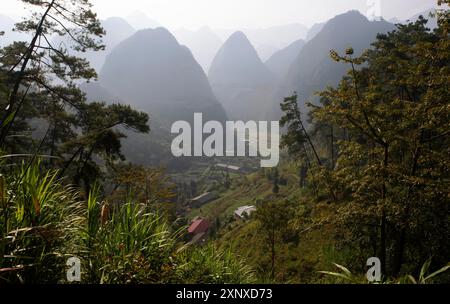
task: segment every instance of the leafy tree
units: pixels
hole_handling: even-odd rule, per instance
[[[276,194],[280,193],[279,192],[279,173],[277,168],[276,167],[273,171],[272,181],[273,185],[272,192]]]
[[[124,160],[124,156],[121,153],[121,144],[120,139],[126,137],[118,127],[122,127],[138,132],[148,132],[149,128],[147,124],[148,118],[147,114],[135,111],[130,106],[118,104],[107,105],[103,103],[94,102],[89,104],[82,104],[82,111],[77,119],[77,124],[81,129],[81,135],[64,143],[63,152],[72,154],[70,159],[64,163],[64,168],[61,172],[62,176],[73,164],[75,168],[73,175],[75,182],[80,186],[82,181],[86,189],[86,193],[89,193],[90,187],[95,181],[101,177],[101,169],[97,160],[100,159],[104,161],[104,165],[111,166],[118,161]]]
[[[281,241],[287,229],[289,220],[291,219],[291,214],[289,205],[285,202],[266,202],[259,205],[257,210],[255,213],[255,219],[259,222],[261,231],[263,234],[263,238],[265,243],[269,248],[271,260],[271,276],[274,280],[276,271],[276,258],[277,254],[276,249],[277,243]]]
[[[293,96],[285,98],[281,105],[281,109],[285,115],[281,118],[280,123],[281,127],[287,127],[287,131],[282,137],[282,146],[287,148],[289,153],[295,157],[306,158],[306,163],[311,167],[314,160],[321,174],[324,173],[327,188],[333,199],[336,200],[335,192],[334,191],[328,180],[327,172],[322,170],[323,164],[322,160],[311,137],[306,129],[303,119],[302,114],[299,109],[297,93],[296,92]],[[322,176],[324,175],[320,174],[318,175]]]
[[[273,185],[272,192],[272,193],[277,194],[279,193],[279,187],[278,180],[275,180]]]
[[[106,200],[114,205],[131,199],[136,202],[148,206],[150,210],[158,211],[169,220],[175,221],[175,207],[176,187],[165,173],[163,169],[156,169],[143,167],[130,164],[124,164],[121,163],[111,166],[111,178],[107,180],[107,184],[112,190],[106,196]]]
[[[329,88],[320,95],[329,102],[314,112],[316,121],[333,125],[346,130],[352,135],[339,141],[339,155],[331,178],[334,188],[342,189],[345,194],[341,199],[347,202],[347,206],[339,210],[340,217],[351,227],[358,242],[375,242],[375,246],[371,246],[382,261],[383,274],[396,276],[405,264],[405,260],[417,267],[431,255],[437,256],[436,263],[445,263],[449,252],[448,239],[441,236],[449,234],[449,205],[447,193],[449,176],[448,150],[450,129],[448,123],[450,117],[448,81],[450,73],[450,45],[448,37],[449,13],[445,10],[438,14],[439,28],[432,32],[426,28],[426,20],[422,17],[415,24],[398,25],[396,30],[385,35],[379,35],[372,48],[360,57],[354,58],[352,49],[348,49],[343,57],[333,50],[331,58],[350,65],[351,70],[337,88]]]
[[[15,121],[14,125],[10,126],[10,131],[11,135],[5,139],[5,144],[3,149],[8,148],[9,152],[14,151],[17,153],[22,154],[29,153],[29,149],[32,145],[31,135],[32,129],[28,123],[32,118],[36,116],[36,110],[32,106],[29,100],[25,100],[22,109],[22,111],[15,116]],[[8,105],[9,88],[13,80],[11,75],[7,73],[7,71],[0,66],[0,109],[6,109]]]
[[[281,108],[284,114],[280,121],[280,127],[287,127],[287,132],[282,137],[282,147],[287,147],[289,153],[295,156],[304,156],[309,158],[308,150],[306,146],[309,144],[312,151],[317,162],[322,163],[304,125],[302,115],[299,109],[297,98],[299,97],[295,93],[293,96],[285,98],[281,106]]]
[[[224,184],[223,182],[225,189],[230,189],[231,185],[231,180],[230,175],[228,170],[226,170],[224,178]]]

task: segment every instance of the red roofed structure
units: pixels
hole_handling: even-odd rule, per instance
[[[196,235],[202,233],[206,233],[210,227],[210,224],[208,220],[199,218],[193,221],[188,229],[188,232],[193,235]]]

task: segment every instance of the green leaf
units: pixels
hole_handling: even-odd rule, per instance
[[[333,263],[336,267],[340,269],[349,276],[352,276],[352,273],[345,267],[341,265],[334,263]]]
[[[413,284],[417,284],[417,282],[415,278],[411,275],[408,275],[407,277]]]
[[[15,115],[16,111],[14,111],[3,121],[1,126],[2,128],[6,126],[11,122]]]
[[[430,259],[426,261],[422,267],[420,273],[419,280],[420,282],[424,282],[426,273],[427,273],[431,263],[431,259]]]
[[[424,279],[425,282],[439,275],[440,274],[445,272],[450,269],[450,264],[446,266],[435,272],[434,272],[426,277]]]

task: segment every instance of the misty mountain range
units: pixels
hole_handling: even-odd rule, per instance
[[[201,67],[196,61],[188,48],[179,44],[173,35],[167,30],[163,28],[139,30],[133,35],[122,42],[107,56],[100,74],[99,83],[114,95],[129,102],[137,108],[169,121],[188,120],[193,112],[203,111],[206,119],[224,121],[226,116],[221,105],[217,101],[212,91],[207,78]]]
[[[148,17],[146,14],[139,11],[135,11],[135,12],[126,17],[125,19],[130,25],[132,27],[136,30],[151,28],[161,27],[162,25],[158,22]]]
[[[266,61],[273,55],[300,39],[310,41],[314,36],[320,32],[326,22],[315,23],[310,29],[299,23],[256,29],[240,29],[248,38],[258,53],[261,60]],[[230,29],[211,29],[205,26],[197,30],[177,29],[173,30],[172,33],[180,43],[185,45],[192,51],[195,58],[207,74],[214,56],[221,46],[236,30]],[[164,27],[159,22],[150,18],[145,14],[139,11],[135,12],[123,18],[119,17],[111,17],[102,21],[103,26],[108,33],[103,39],[105,43],[107,51],[97,56],[90,54],[85,55],[91,62],[92,66],[99,70],[103,62],[102,58],[106,57],[107,53],[119,42],[130,36],[133,33],[138,30],[149,28]],[[0,46],[4,46],[16,40],[27,40],[26,35],[10,31],[18,20],[14,20],[7,16],[0,14],[0,24],[1,30],[6,31],[5,36],[0,37]],[[407,19],[414,22],[420,14],[428,17],[429,12],[434,10],[430,9],[417,14]],[[402,21],[396,18],[389,19],[389,23],[405,23],[407,20]],[[430,21],[430,28],[436,28],[436,19]],[[61,39],[57,38],[56,42],[60,43]]]
[[[265,63],[272,73],[274,73],[278,78],[283,79],[287,74],[292,64],[297,57],[300,53],[306,43],[304,39],[300,39],[295,41],[285,48],[273,54]]]
[[[152,131],[150,135],[139,135],[128,133],[128,144],[124,145],[125,154],[135,162],[146,164],[156,163],[170,154],[169,134],[171,123],[177,120],[191,120],[194,112],[202,112],[205,120],[278,120],[281,116],[279,105],[283,98],[290,95],[295,91],[299,94],[303,113],[305,101],[314,100],[313,94],[331,85],[336,85],[349,68],[343,64],[333,62],[328,53],[332,48],[340,53],[352,46],[357,57],[375,40],[377,33],[385,33],[394,29],[394,24],[386,21],[370,21],[358,11],[351,11],[335,17],[325,23],[318,23],[309,29],[299,24],[256,30],[231,31],[225,30],[215,30],[205,27],[197,31],[179,30],[172,33],[144,15],[137,13],[126,19],[114,17],[101,21],[107,33],[103,40],[106,47],[105,51],[77,54],[88,59],[100,76],[97,82],[80,85],[89,100],[102,100],[108,103],[119,102],[130,104],[137,109],[149,113]],[[0,37],[0,45],[3,46],[13,41],[27,39],[21,34],[10,31],[15,21],[0,14],[0,30],[5,32],[5,36]],[[51,41],[56,46],[65,44],[64,38]],[[436,27],[436,20],[429,20],[430,29]],[[417,19],[418,15],[410,18],[411,22]]]
[[[208,72],[212,62],[219,49],[222,47],[223,41],[213,30],[208,27],[203,27],[196,31],[190,31],[185,29],[181,29],[174,31],[174,35],[180,44],[186,45],[192,52],[194,57],[201,66],[206,73]]]
[[[382,33],[387,33],[395,28],[394,24],[384,21],[370,21],[358,11],[352,11],[337,16],[326,23],[321,31],[303,47],[289,68],[287,75],[284,80],[279,97],[286,96],[295,91],[299,94],[300,100],[309,100],[316,91],[322,90],[329,86],[335,86],[350,68],[349,66],[341,63],[336,63],[330,58],[329,51],[334,50],[341,54],[345,54],[345,50],[351,46],[354,50],[354,56],[360,56],[365,49],[369,48],[371,43],[376,39],[377,34]]]
[[[256,51],[244,33],[239,31],[230,36],[216,55],[209,71],[208,77],[215,94],[225,109],[230,119],[237,120],[261,120],[266,111],[265,106],[271,101],[270,99],[276,84],[276,78],[265,64],[261,60]]]

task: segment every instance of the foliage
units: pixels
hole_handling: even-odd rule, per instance
[[[107,105],[101,102],[87,103],[85,95],[77,86],[83,82],[89,82],[97,77],[96,71],[91,68],[87,60],[71,55],[72,51],[82,52],[102,50],[101,38],[105,34],[96,15],[92,10],[90,1],[81,0],[71,1],[60,0],[46,1],[34,1],[22,0],[32,11],[32,15],[16,25],[16,31],[27,33],[32,37],[31,41],[16,42],[0,50],[0,107],[5,110],[0,117],[0,146],[10,154],[29,152],[30,143],[39,138],[39,150],[35,153],[45,153],[50,156],[48,166],[54,168],[62,168],[60,175],[70,175],[76,185],[83,186],[88,194],[92,183],[102,177],[102,169],[99,163],[109,164],[125,159],[121,153],[121,141],[125,136],[119,127],[141,133],[148,133],[148,115],[134,110],[130,106],[115,104]],[[54,44],[54,37],[58,37],[67,43]]]
[[[352,69],[337,88],[330,88],[320,94],[324,103],[322,107],[313,110],[314,121],[323,124],[333,125],[335,130],[345,130],[337,142],[338,155],[335,168],[329,174],[333,188],[339,189],[338,198],[345,203],[339,210],[337,220],[351,230],[352,237],[345,240],[371,249],[365,253],[379,256],[382,261],[383,273],[397,276],[406,264],[412,266],[411,271],[432,254],[438,263],[444,263],[450,249],[448,244],[449,226],[448,190],[449,186],[449,164],[448,159],[450,113],[448,83],[450,61],[448,37],[443,27],[431,32],[425,28],[426,20],[422,18],[414,24],[401,25],[394,31],[386,35],[379,35],[372,48],[359,58],[353,58],[350,49],[343,57],[333,51],[331,55],[335,60],[350,64]],[[326,187],[325,181],[316,180],[321,186]]]
[[[418,279],[414,278],[411,274],[406,276],[407,280],[408,280],[414,284],[426,284],[433,280],[437,278],[442,274],[450,269],[450,262],[449,264],[434,272],[430,274],[429,271],[432,259],[430,259],[425,262],[420,271],[420,273]],[[403,281],[405,280],[404,278]]]
[[[233,254],[231,250],[222,250],[218,249],[213,245],[207,245],[207,246],[198,250],[187,249],[182,255],[181,260],[182,263],[179,268],[177,276],[186,278],[184,282],[189,283],[216,284],[222,284],[226,283],[233,284],[238,284],[253,283],[255,279],[253,270],[247,265],[246,265]]]
[[[113,205],[99,199],[98,187],[93,188],[86,202],[79,201],[80,193],[73,189],[62,186],[56,171],[41,171],[41,164],[37,163],[30,166],[24,164],[13,176],[5,179],[1,177],[2,195],[1,217],[2,237],[0,241],[0,281],[12,283],[65,283],[66,265],[67,258],[75,256],[82,260],[82,283],[107,283],[111,284],[140,283],[247,283],[253,280],[252,270],[230,252],[225,252],[211,246],[203,248],[191,248],[181,244],[184,228],[174,232],[165,218],[148,204],[137,203],[131,200]]]
[[[450,269],[450,264],[430,274],[428,271],[431,263],[431,258],[425,262],[420,271],[418,279],[414,278],[412,275],[408,275],[402,278],[394,280],[382,282],[380,283],[389,284],[428,284],[437,278],[442,274]],[[340,282],[356,284],[368,284],[367,280],[363,279],[360,277],[356,276],[347,268],[343,266],[338,264],[334,264],[341,272],[321,271],[318,272],[335,278]]]
[[[0,145],[4,145],[7,136],[10,132],[18,113],[20,113],[27,97],[42,99],[42,103],[53,107],[53,114],[51,118],[56,135],[57,128],[56,121],[57,113],[69,107],[73,110],[77,110],[81,100],[81,95],[74,82],[76,80],[89,80],[96,77],[96,72],[90,68],[88,61],[70,55],[64,45],[54,46],[50,41],[53,34],[70,37],[73,48],[80,51],[93,50],[99,50],[104,48],[98,38],[104,34],[96,15],[91,10],[91,2],[82,0],[72,1],[52,0],[51,2],[22,0],[22,2],[33,9],[32,16],[16,25],[16,31],[32,34],[31,42],[15,42],[1,50],[1,68],[6,71],[11,80],[6,110],[2,115],[0,129]],[[56,84],[52,78],[56,78],[66,85]]]
[[[350,270],[343,266],[338,264],[334,263],[334,266],[340,270],[341,272],[321,271],[319,271],[319,273],[327,275],[332,276],[339,279],[349,283],[360,283],[361,281],[360,279],[354,276]]]
[[[288,230],[288,224],[292,217],[292,213],[290,211],[290,206],[285,202],[266,202],[259,205],[257,210],[255,213],[255,219],[260,223],[260,227],[263,237],[271,255],[271,276],[274,280],[276,272],[276,249],[277,243],[283,240]]]
[[[73,188],[60,186],[56,179],[57,171],[41,172],[38,164],[30,166],[22,164],[19,170],[12,176],[3,179],[3,193],[0,224],[1,228],[0,253],[0,280],[12,283],[16,282],[37,283],[57,283],[64,272],[65,258],[65,248],[72,248],[71,232],[80,224],[81,206],[76,197],[76,193]]]

